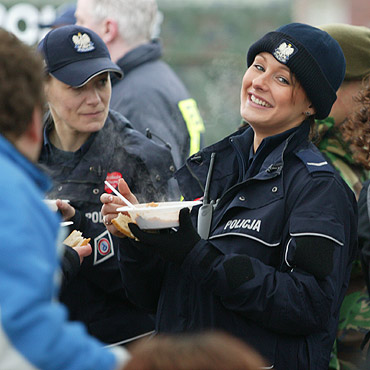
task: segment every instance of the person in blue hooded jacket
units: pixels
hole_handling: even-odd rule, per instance
[[[87,238],[91,238],[92,254],[84,258],[80,268],[78,259],[72,272],[64,268],[65,275],[59,299],[68,306],[70,319],[84,322],[90,334],[109,344],[121,343],[151,332],[154,327],[153,319],[129,301],[125,295],[117,262],[117,241],[104,227],[100,213],[100,195],[109,189],[105,181],[116,187],[119,178],[125,177],[142,202],[175,198],[179,196],[173,175],[175,168],[170,150],[157,144],[132,128],[128,120],[120,114],[108,108],[111,95],[110,72],[122,77],[121,69],[112,62],[106,46],[99,36],[89,29],[74,25],[57,28],[49,32],[37,47],[44,59],[46,72],[45,94],[49,109],[44,121],[44,139],[39,164],[53,179],[53,186],[46,195],[51,199],[59,199],[57,203],[65,219],[73,222],[71,228],[79,230]],[[69,204],[60,200],[69,199]]]
[[[43,80],[43,64],[32,48],[24,44],[12,34],[0,28],[0,166],[1,170],[0,191],[0,231],[1,235],[0,252],[0,368],[11,370],[73,370],[120,370],[130,356],[123,348],[105,349],[103,343],[88,335],[82,324],[68,322],[66,307],[56,301],[60,285],[60,258],[63,250],[62,241],[66,235],[66,230],[60,226],[61,216],[50,210],[43,200],[45,193],[51,184],[50,180],[35,164],[39,155],[42,143],[42,114],[44,105]]]
[[[249,126],[204,149],[188,159],[186,165],[179,169],[175,175],[185,200],[192,200],[203,196],[203,206],[180,210],[178,230],[151,234],[132,223],[128,226],[139,241],[122,238],[120,244],[120,266],[128,299],[150,312],[156,313],[156,331],[173,333],[220,329],[239,337],[259,351],[269,363],[267,368],[282,370],[327,370],[335,336],[340,306],[347,288],[357,244],[357,208],[354,194],[310,140],[314,119],[323,119],[328,115],[345,72],[345,60],[339,44],[326,32],[306,24],[292,22],[266,34],[249,48],[247,59],[248,67],[242,79],[240,113]],[[116,197],[104,193],[102,211],[107,224],[117,214],[116,209],[122,202]],[[122,179],[118,188],[129,201],[135,202],[135,196]],[[114,225],[107,225],[108,230],[115,234]]]

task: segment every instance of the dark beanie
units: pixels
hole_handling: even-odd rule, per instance
[[[346,65],[343,53],[337,41],[332,38],[328,33],[315,27],[306,24],[296,23],[292,23],[280,27],[275,31],[268,33],[250,47],[247,56],[247,63],[248,67],[252,64],[256,55],[262,52],[269,52],[281,63],[287,65],[302,86],[313,105],[316,111],[315,119],[325,119],[329,114],[333,104],[336,99],[336,92],[342,83],[344,78]]]

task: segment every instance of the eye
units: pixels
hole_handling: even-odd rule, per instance
[[[81,91],[84,87],[84,86],[77,87],[71,86],[69,88],[74,91],[77,92]]]
[[[290,85],[289,79],[288,81],[285,77],[280,76],[279,78],[278,76],[278,80],[282,83],[288,85]]]
[[[264,68],[262,66],[258,64],[254,64],[253,66],[255,66],[253,67],[260,71],[264,71]]]
[[[98,86],[103,88],[104,87],[107,85],[108,81],[108,74],[107,76],[100,78],[97,82]]]

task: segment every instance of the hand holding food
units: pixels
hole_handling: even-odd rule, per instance
[[[130,229],[128,225],[129,223],[133,223],[133,221],[130,216],[119,213],[118,216],[111,221],[114,226],[115,226],[117,230],[126,236],[135,239],[135,236],[132,234]]]
[[[63,242],[65,244],[73,248],[75,247],[87,245],[90,241],[92,239],[88,238],[85,238],[83,237],[81,232],[77,230],[73,230]]]
[[[92,238],[85,238],[83,237],[81,232],[77,230],[73,230],[63,242],[66,245],[72,248],[76,251],[79,256],[80,261],[80,265],[83,261],[84,257],[88,256],[91,254],[92,250],[91,246],[89,243],[91,239]]]
[[[105,193],[101,195],[100,199],[103,204],[101,211],[103,217],[104,223],[108,231],[113,235],[120,237],[124,237],[128,236],[129,230],[125,233],[120,231],[116,227],[112,222],[112,220],[117,218],[119,214],[117,208],[127,205],[119,197],[112,194]],[[120,179],[118,183],[118,188],[119,192],[133,204],[137,204],[138,202],[135,196],[131,191],[124,179]],[[125,230],[124,222],[121,226]],[[118,222],[122,221],[122,217]]]

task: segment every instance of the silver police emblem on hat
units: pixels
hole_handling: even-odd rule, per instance
[[[282,63],[286,64],[288,61],[291,55],[296,51],[294,47],[291,43],[283,42],[275,49],[275,50],[273,54],[276,59]]]
[[[82,34],[79,31],[78,34],[72,36],[72,40],[75,46],[75,49],[79,52],[88,52],[94,50],[95,48],[94,44],[86,33]]]

